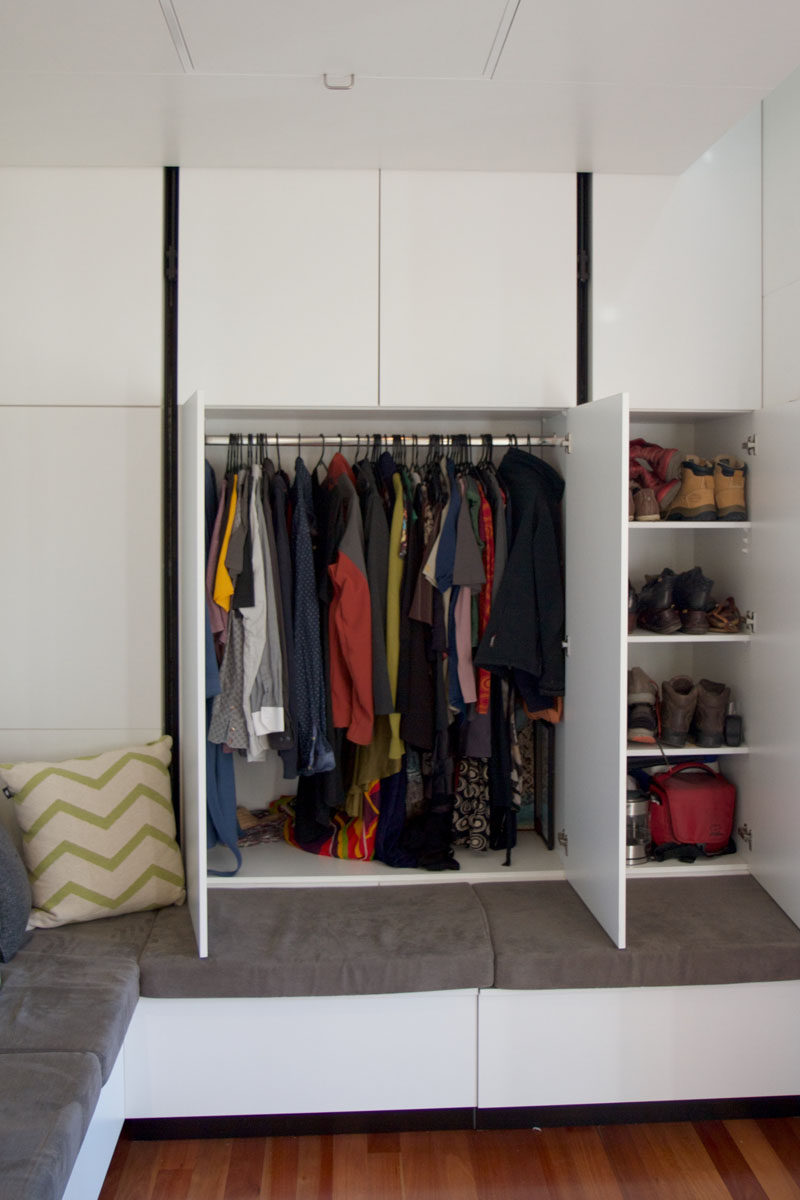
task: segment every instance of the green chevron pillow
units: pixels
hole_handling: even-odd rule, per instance
[[[0,781],[13,796],[15,813],[23,838],[23,855],[30,879],[33,903],[29,927],[47,927],[182,903],[185,898],[183,866],[176,836],[168,770],[171,754],[171,738],[165,736],[153,742],[59,763],[37,762],[0,765]]]

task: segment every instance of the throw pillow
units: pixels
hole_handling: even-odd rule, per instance
[[[9,962],[26,939],[26,931],[31,908],[31,891],[25,867],[6,828],[0,823],[0,962]]]
[[[33,901],[30,926],[47,927],[182,903],[185,898],[183,866],[176,836],[168,770],[171,754],[171,738],[163,737],[154,742],[58,763],[36,762],[0,766],[0,780],[13,795],[16,818],[23,834],[23,855],[30,879]]]

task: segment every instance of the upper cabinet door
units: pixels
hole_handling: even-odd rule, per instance
[[[3,404],[79,407],[160,407],[162,395],[163,173],[157,169],[24,169],[4,168],[0,173],[0,360],[3,365]]]
[[[561,407],[575,405],[576,184],[574,175],[388,171],[381,175],[381,406],[428,408]]]
[[[760,115],[756,109],[680,176],[595,175],[593,187],[593,395],[601,396],[624,390],[636,397],[637,410],[750,409],[761,406],[761,194]]]
[[[378,173],[373,171],[253,170],[188,170],[181,170],[179,389],[183,398],[202,388],[217,406],[318,407],[363,406],[377,404],[378,348]]]

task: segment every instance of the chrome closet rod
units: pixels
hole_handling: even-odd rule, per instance
[[[265,439],[268,445],[276,445],[280,447],[315,447],[348,448],[361,446],[367,451],[371,449],[376,434],[358,436],[349,434],[312,435],[270,434],[263,432],[259,434],[235,434],[245,449],[250,441],[255,444],[257,438]],[[500,448],[516,445],[521,448],[550,446],[570,449],[570,435],[532,436],[521,434],[504,436],[491,436],[491,447]],[[483,448],[483,435],[466,434],[445,435],[381,435],[381,445],[391,448],[397,436],[411,449],[415,445],[422,447],[428,446],[433,438],[437,436],[441,445],[451,445],[454,437],[465,437],[470,448]],[[229,446],[229,435],[206,435],[205,444],[209,446]]]

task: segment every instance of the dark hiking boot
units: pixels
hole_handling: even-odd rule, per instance
[[[697,686],[697,699],[692,730],[694,742],[700,747],[707,748],[719,747],[723,744],[725,720],[731,694],[728,685],[701,678]]]
[[[658,718],[657,711],[658,689],[656,684],[641,668],[635,667],[628,670],[628,742],[656,744],[658,735]]]
[[[714,459],[714,492],[718,518],[725,521],[746,521],[747,515],[745,492],[745,478],[747,469],[745,464],[729,456],[721,455]]]
[[[717,518],[714,483],[714,465],[694,455],[687,455],[681,463],[682,475],[679,489],[671,503],[666,515],[666,520],[711,521]]]
[[[660,575],[648,578],[639,596],[637,607],[637,622],[640,627],[650,632],[662,634],[677,632],[681,627],[681,621],[673,602],[673,590],[675,575],[668,567]]]
[[[677,676],[661,684],[661,716],[662,728],[661,741],[666,745],[674,747],[684,747],[690,729],[697,702],[698,689],[688,676]]]
[[[711,597],[714,581],[704,576],[700,567],[693,568],[674,577],[673,593],[674,603],[680,614],[683,632],[694,634],[703,634],[709,631],[709,619],[707,614],[713,610],[714,602]]]
[[[629,579],[628,590],[628,632],[631,633],[636,626],[637,614],[637,607],[638,597]]]

